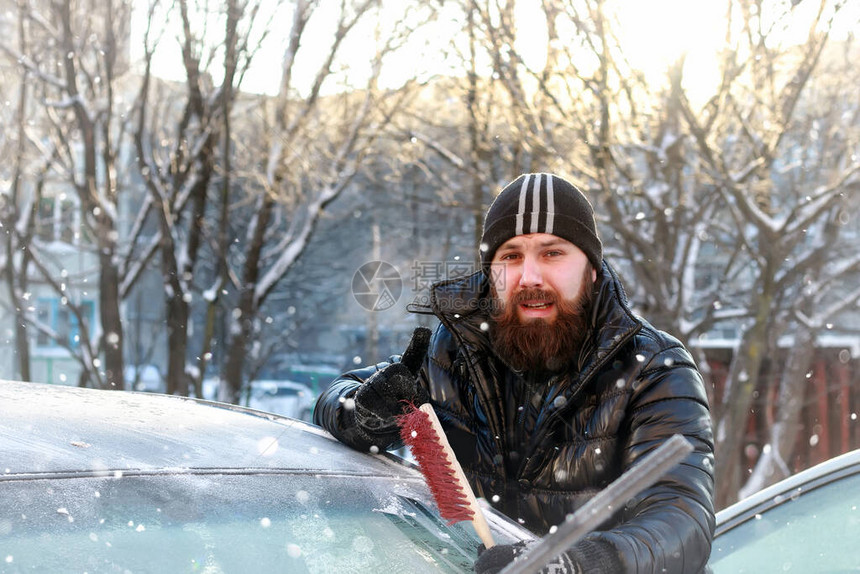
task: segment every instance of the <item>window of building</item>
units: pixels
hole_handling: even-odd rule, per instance
[[[36,228],[38,236],[45,241],[62,241],[68,243],[76,243],[77,225],[78,218],[76,213],[77,205],[64,194],[57,197],[42,197],[39,201],[37,211]]]
[[[37,337],[37,347],[62,347],[64,342],[71,348],[75,349],[79,347],[81,334],[81,326],[73,310],[59,298],[39,298],[37,302],[37,315],[38,321],[51,329],[57,338],[52,337],[46,333],[39,331]],[[85,325],[88,329],[94,319],[94,301],[86,300],[79,304],[80,312]]]

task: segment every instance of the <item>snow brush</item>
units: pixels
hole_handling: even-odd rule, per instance
[[[397,420],[402,441],[410,447],[412,454],[415,458],[436,503],[440,514],[450,525],[463,521],[470,521],[485,547],[489,548],[495,545],[489,527],[473,493],[448,441],[435,412],[429,402],[417,407],[413,404]]]

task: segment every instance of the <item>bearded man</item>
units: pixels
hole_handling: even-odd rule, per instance
[[[702,572],[710,553],[714,524],[713,489],[713,436],[705,386],[693,359],[679,341],[631,312],[617,275],[604,259],[591,204],[576,187],[555,174],[523,174],[501,191],[486,213],[481,246],[482,269],[471,276],[433,285],[428,310],[440,320],[435,332],[417,329],[404,356],[341,376],[319,397],[314,419],[340,440],[362,451],[399,447],[396,419],[408,403],[431,402],[475,494],[541,536],[675,434],[682,434],[694,447],[693,452],[652,486],[634,497],[610,519],[561,555],[544,571],[578,573],[661,572]],[[479,574],[496,573],[523,551],[523,545],[497,545],[481,553],[474,567]]]

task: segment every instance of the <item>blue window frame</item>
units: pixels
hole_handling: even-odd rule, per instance
[[[63,304],[59,298],[39,298],[37,302],[37,315],[40,322],[51,328],[56,335],[55,339],[40,331],[37,336],[37,347],[62,347],[64,342],[72,349],[78,348],[80,343],[81,329],[77,316],[72,312],[68,305]],[[94,319],[94,301],[86,300],[79,303],[82,317],[86,326],[90,326]]]

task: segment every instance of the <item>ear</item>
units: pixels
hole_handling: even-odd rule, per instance
[[[592,268],[592,283],[594,283],[596,282],[597,274],[596,269]]]

